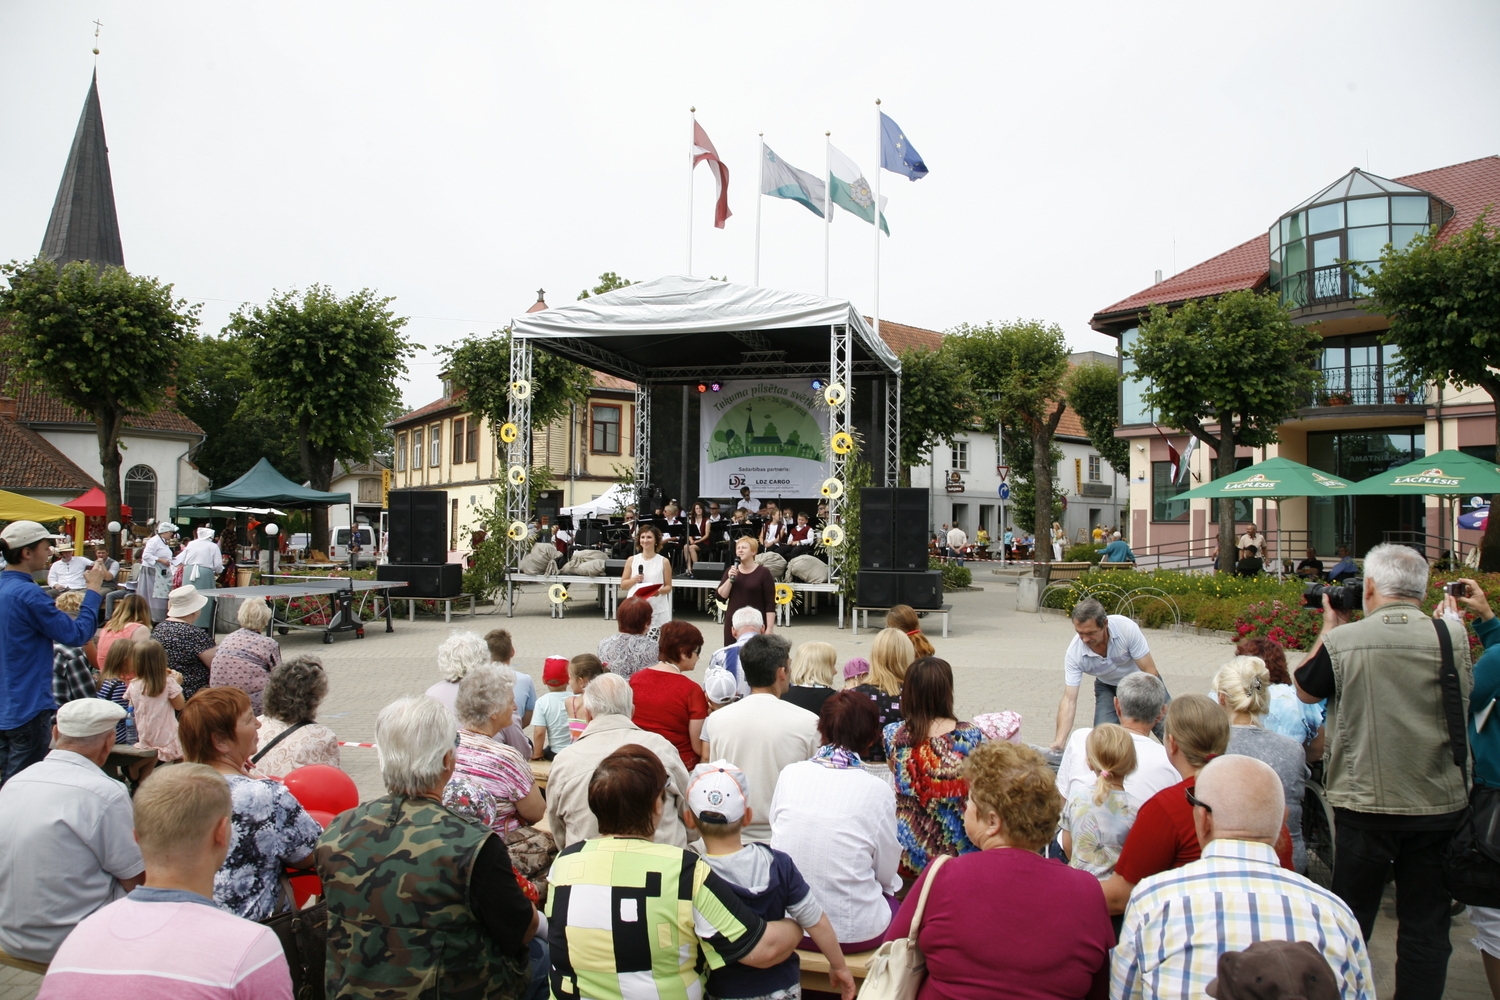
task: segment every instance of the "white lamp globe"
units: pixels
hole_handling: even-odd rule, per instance
[[[117,533],[121,530],[122,526],[119,521],[110,521],[107,525],[107,530],[111,533]]]
[[[274,523],[265,524],[265,533],[269,536],[274,536],[278,534],[280,529],[278,525]]]

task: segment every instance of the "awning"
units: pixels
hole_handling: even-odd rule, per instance
[[[1209,482],[1184,493],[1173,496],[1172,500],[1215,498],[1253,499],[1257,498],[1276,499],[1309,496],[1316,497],[1352,494],[1355,490],[1351,483],[1289,459],[1275,457]]]
[[[95,487],[82,495],[61,505],[94,517],[102,517],[107,515],[106,501],[101,488]],[[120,516],[128,521],[132,515],[132,509],[129,505],[121,503],[120,508]]]
[[[1448,449],[1384,471],[1360,481],[1349,491],[1354,495],[1373,496],[1396,495],[1458,495],[1467,494],[1490,495],[1500,492],[1500,467],[1493,461],[1478,458],[1456,450]]]
[[[62,520],[72,525],[72,536],[76,544],[82,544],[84,537],[84,513],[69,508],[11,492],[0,490],[0,522],[9,522],[19,520],[34,520],[44,524]]]
[[[181,498],[178,508],[225,506],[266,506],[282,508],[308,508],[350,503],[350,494],[318,491],[291,481],[275,469],[267,459],[263,458],[250,470],[230,485]]]

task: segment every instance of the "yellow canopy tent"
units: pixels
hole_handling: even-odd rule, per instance
[[[30,497],[6,491],[0,490],[0,521],[7,522],[25,519],[46,523],[61,521],[69,522],[72,526],[72,534],[76,544],[82,544],[85,515],[81,512]]]

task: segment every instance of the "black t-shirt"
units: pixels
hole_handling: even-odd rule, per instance
[[[485,840],[475,860],[470,878],[469,905],[486,934],[503,954],[522,957],[528,950],[524,938],[531,925],[534,907],[518,886],[509,855],[502,838],[493,834]]]
[[[820,714],[823,705],[835,692],[832,688],[812,685],[793,685],[781,696],[781,700],[787,701],[811,712],[816,715]]]
[[[1264,564],[1260,558],[1256,557],[1247,557],[1238,561],[1236,565],[1236,574],[1240,576],[1252,576],[1257,575],[1262,572]]]
[[[1324,570],[1324,564],[1319,560],[1315,558],[1308,558],[1300,561],[1295,569],[1299,574],[1306,570],[1312,570],[1316,575],[1321,576]]]

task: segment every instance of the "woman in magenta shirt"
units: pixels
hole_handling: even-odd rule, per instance
[[[632,721],[641,728],[661,735],[677,748],[685,766],[690,770],[700,762],[703,746],[700,736],[708,711],[708,704],[701,685],[684,674],[693,670],[699,658],[704,640],[701,631],[690,623],[673,620],[661,626],[658,648],[660,661],[651,667],[635,672],[629,679],[634,698],[635,708]]]
[[[927,868],[909,892],[885,939],[907,936],[925,881],[934,879],[916,939],[926,960],[927,976],[918,993],[918,1000],[998,1000],[1002,998],[1107,998],[1109,951],[1116,942],[1099,881],[1092,874],[1041,857],[1039,852],[1054,836],[1063,805],[1053,773],[1038,752],[1006,742],[985,742],[972,751],[963,769],[970,790],[964,816],[965,833],[979,850]]]

